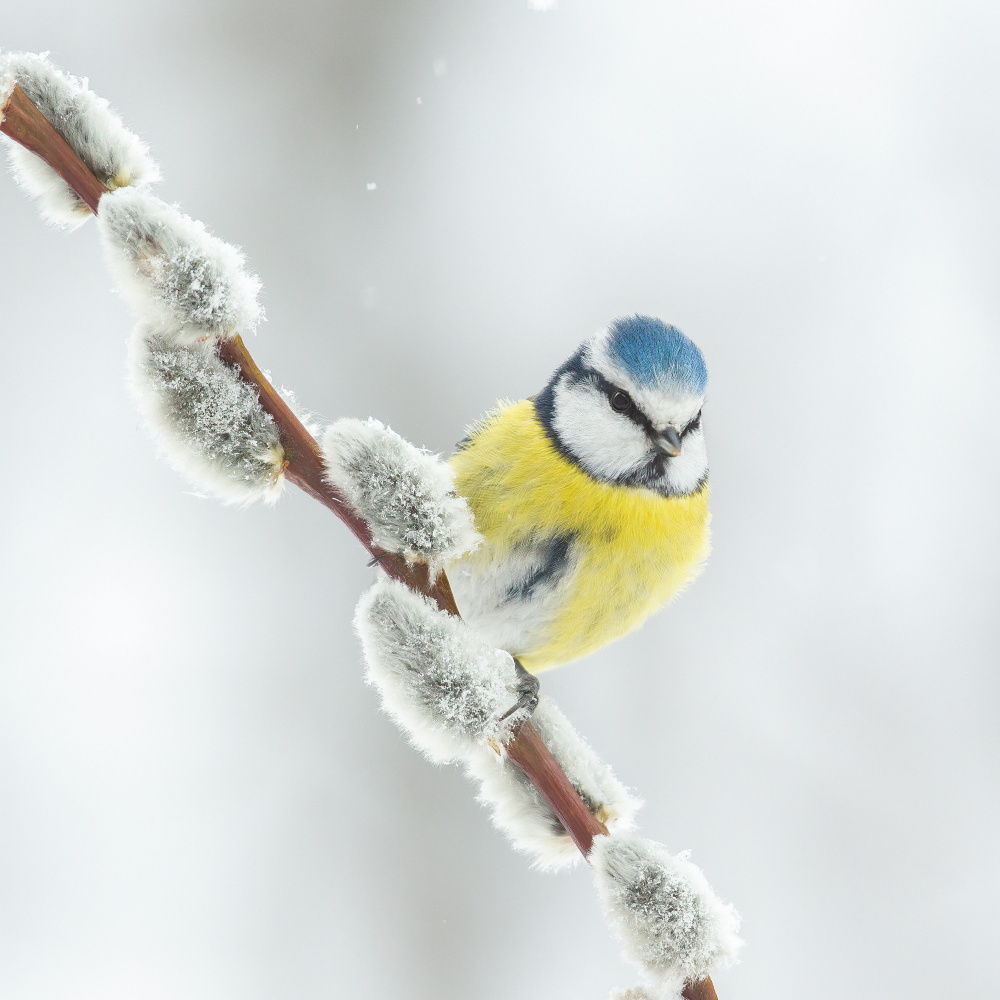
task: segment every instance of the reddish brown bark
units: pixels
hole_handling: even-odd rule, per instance
[[[96,213],[99,199],[107,190],[102,182],[98,180],[66,141],[44,117],[20,87],[15,85],[12,93],[2,111],[0,130],[40,157],[60,175],[92,212]]]

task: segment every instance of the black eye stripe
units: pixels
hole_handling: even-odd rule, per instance
[[[659,435],[653,424],[642,411],[629,394],[606,378],[601,373],[578,362],[574,367],[565,369],[566,384],[578,384],[588,382],[607,397],[609,405],[616,413],[629,419],[642,428],[651,441],[656,441]],[[621,393],[628,397],[632,405],[624,410],[619,410],[610,403],[615,393]],[[703,414],[700,410],[679,434],[682,438],[699,427]]]
[[[702,412],[700,409],[697,414],[685,427],[681,434],[682,437],[686,435],[690,432],[697,429],[700,426],[702,418]]]
[[[597,371],[591,369],[586,374],[586,378],[607,397],[612,408],[617,412],[631,420],[643,429],[651,439],[655,437],[656,432],[651,422],[627,393],[618,386],[611,382]],[[616,393],[620,393],[628,398],[631,405],[624,410],[620,410],[611,402]]]

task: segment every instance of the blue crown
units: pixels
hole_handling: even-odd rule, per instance
[[[703,357],[698,347],[675,327],[652,317],[636,315],[615,320],[609,328],[607,347],[609,356],[627,372],[639,384],[663,386],[672,383],[696,395],[703,395],[707,382],[707,371]]]

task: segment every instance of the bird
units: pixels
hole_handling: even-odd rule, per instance
[[[710,547],[709,478],[702,418],[708,369],[700,349],[677,328],[652,317],[638,314],[617,319],[581,344],[536,395],[516,402],[504,402],[469,429],[451,459],[456,493],[468,502],[483,544],[448,567],[448,577],[461,615],[486,643],[510,652],[520,675],[518,708],[532,710],[538,699],[538,673],[589,654],[634,629],[685,586],[703,566]]]

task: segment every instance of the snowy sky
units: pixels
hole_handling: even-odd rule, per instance
[[[715,979],[722,1000],[857,995],[904,1000],[1000,992],[998,737],[998,232],[1000,6],[984,2],[599,2],[503,0],[82,4],[39,1],[3,13],[0,47],[43,51],[105,96],[152,147],[166,177],[157,192],[244,249],[262,279],[268,319],[250,345],[258,362],[323,418],[375,415],[418,443],[445,452],[497,398],[532,394],[579,341],[619,314],[643,311],[677,324],[703,347],[711,374],[705,420],[713,478],[714,555],[703,577],[667,611],[615,646],[545,677],[545,689],[646,804],[640,831],[692,856],[744,916],[744,961]],[[358,545],[324,509],[291,490],[275,509],[233,510],[194,496],[145,437],[123,382],[129,312],[111,292],[92,226],[68,235],[45,226],[9,178],[0,178],[1,338],[7,373],[0,411],[11,432],[0,497],[0,995],[16,1000],[221,1000],[601,998],[634,979],[604,927],[587,871],[541,876],[505,846],[456,770],[427,767],[376,710],[349,619],[370,574]]]

